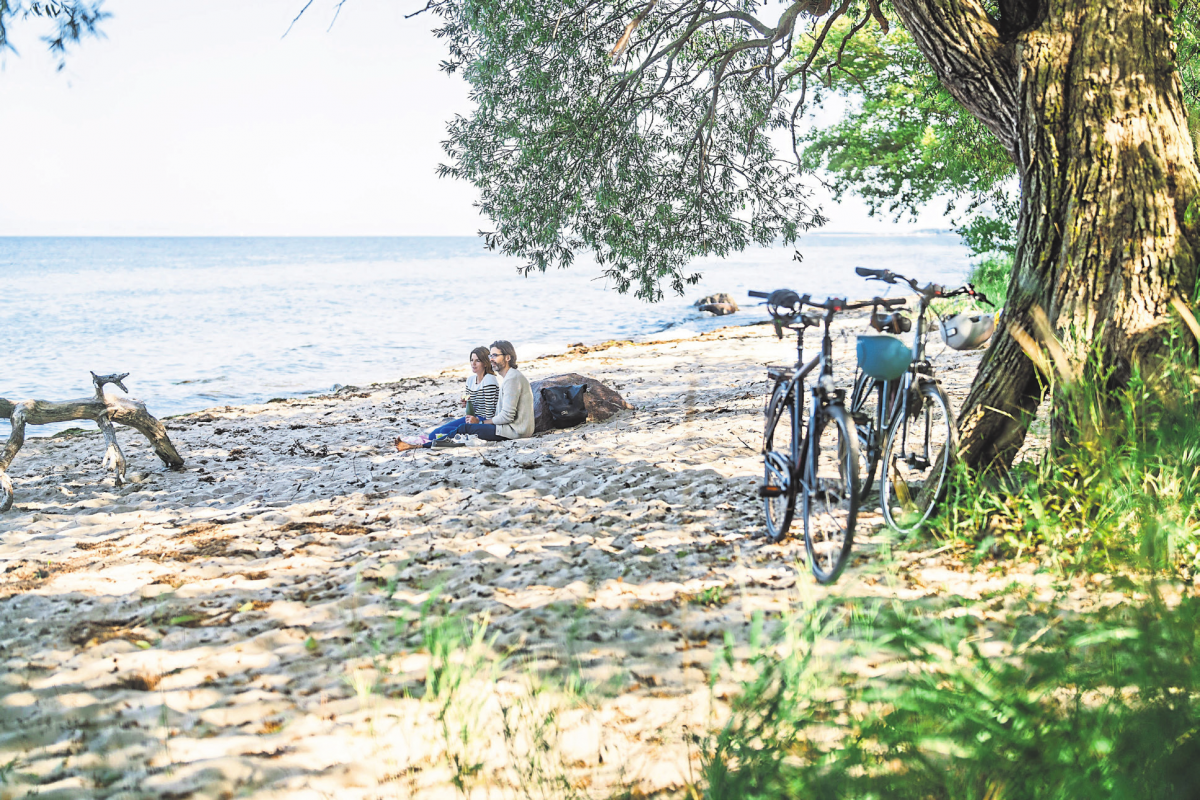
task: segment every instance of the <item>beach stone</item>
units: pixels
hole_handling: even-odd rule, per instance
[[[544,387],[587,384],[588,388],[583,400],[588,413],[587,422],[600,422],[608,419],[620,410],[632,410],[633,406],[623,399],[619,393],[595,379],[575,373],[566,373],[531,382],[534,404],[535,434],[554,430],[540,391]]]
[[[729,315],[735,313],[739,310],[738,304],[730,294],[726,293],[717,293],[698,300],[694,304],[699,310],[708,312],[718,316]]]

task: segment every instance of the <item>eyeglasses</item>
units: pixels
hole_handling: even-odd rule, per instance
[[[489,359],[492,360],[496,360],[502,357],[504,355],[501,353],[490,353],[489,355]]]

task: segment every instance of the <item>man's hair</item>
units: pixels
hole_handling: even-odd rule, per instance
[[[509,358],[509,362],[508,367],[513,369],[517,368],[517,356],[514,346],[508,340],[499,340],[492,343],[490,347],[499,350]]]
[[[480,346],[473,349],[470,354],[479,359],[483,366],[485,374],[495,374],[490,362],[490,353],[488,348]]]

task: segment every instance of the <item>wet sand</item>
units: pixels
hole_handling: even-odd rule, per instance
[[[29,440],[12,466],[16,505],[0,521],[0,767],[9,770],[0,797],[213,797],[298,798],[453,797],[453,764],[473,796],[520,796],[538,775],[555,775],[590,797],[677,790],[695,778],[699,757],[684,735],[720,720],[733,685],[722,679],[709,689],[711,662],[727,638],[743,653],[752,613],[778,614],[828,592],[913,599],[951,591],[975,599],[1015,579],[971,571],[951,556],[884,548],[876,509],[863,510],[852,565],[836,587],[818,587],[805,569],[802,538],[766,544],[757,496],[766,365],[790,362],[795,346],[765,326],[731,327],[681,340],[584,348],[520,365],[530,379],[573,371],[604,380],[637,408],[603,422],[514,442],[397,454],[390,442],[455,416],[464,369],[314,397],[215,409],[166,421],[187,470],[167,472],[133,430],[118,428],[132,482],[119,489],[102,469],[100,434]],[[960,404],[980,354],[941,353],[932,348],[944,387]],[[487,622],[475,659],[469,646],[444,651],[458,617]],[[860,319],[838,327],[837,348],[848,365]]]

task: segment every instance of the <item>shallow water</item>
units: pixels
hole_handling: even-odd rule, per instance
[[[802,240],[803,263],[793,261],[793,248],[756,249],[725,259],[700,260],[694,266],[705,278],[686,293],[653,305],[612,291],[593,262],[582,258],[572,269],[525,278],[518,273],[519,261],[487,252],[475,237],[321,238],[0,238],[0,268],[6,280],[0,304],[5,341],[0,397],[61,400],[91,393],[89,373],[130,372],[126,386],[159,417],[218,405],[239,404],[397,378],[465,361],[470,348],[502,337],[512,340],[523,358],[558,350],[573,342],[683,334],[763,318],[760,306],[748,305],[737,316],[718,319],[699,314],[690,304],[702,295],[723,290],[749,305],[745,290],[789,287],[819,296],[832,292],[861,298],[886,287],[861,281],[853,266],[886,267],[925,280],[953,283],[966,274],[968,253],[953,234],[893,236],[814,234]]]

